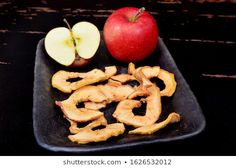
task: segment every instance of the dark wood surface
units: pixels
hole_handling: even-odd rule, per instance
[[[64,25],[62,19],[65,18],[72,24],[82,20],[92,21],[101,31],[108,16],[116,9],[126,6],[145,7],[156,19],[160,30],[160,34],[176,62],[180,70],[196,96],[201,106],[206,119],[206,127],[204,131],[197,136],[184,140],[168,143],[148,145],[140,147],[106,152],[102,153],[96,152],[91,155],[236,155],[236,138],[235,134],[236,126],[236,105],[235,101],[236,91],[236,64],[235,60],[236,42],[236,0],[230,0],[141,0],[137,1],[131,0],[88,0],[84,1],[66,0],[37,0],[33,1],[21,0],[8,0],[0,2],[0,115],[0,155],[65,155],[65,153],[56,153],[48,151],[38,146],[33,135],[32,118],[32,104],[35,52],[38,41],[45,36],[48,31],[55,27]]]

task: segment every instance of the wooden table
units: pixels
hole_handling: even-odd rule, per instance
[[[96,155],[235,155],[236,138],[235,134],[236,126],[236,105],[235,101],[236,91],[236,64],[235,60],[236,42],[236,0],[159,0],[155,1],[147,0],[138,0],[140,1],[128,0],[124,1],[118,0],[88,0],[84,1],[62,0],[37,0],[33,1],[19,0],[7,0],[0,2],[0,114],[0,155],[62,155],[66,153],[56,153],[48,151],[42,148],[36,143],[33,132],[32,121],[32,114],[34,66],[36,45],[40,39],[45,37],[46,33],[51,29],[55,27],[64,25],[62,19],[66,17],[68,21],[73,24],[81,20],[86,20],[92,22],[101,30],[108,16],[115,10],[124,6],[134,6],[138,7],[145,6],[148,11],[156,18],[160,30],[160,34],[176,62],[180,70],[196,96],[200,104],[206,119],[206,127],[204,131],[197,136],[184,140],[168,143],[148,145],[140,147],[121,150],[110,151],[102,153],[97,152],[91,154]]]

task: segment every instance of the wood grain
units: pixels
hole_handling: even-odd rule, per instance
[[[194,39],[200,39],[199,42],[205,41],[203,42],[232,41],[234,44],[236,37],[236,33],[234,33],[236,26],[235,22],[236,16],[236,0],[199,0],[195,1],[191,0],[157,0],[159,1],[144,0],[136,1],[128,0],[124,2],[119,0],[113,0],[112,2],[104,0],[98,1],[91,0],[84,2],[79,2],[71,0],[63,0],[59,1],[53,0],[49,1],[45,0],[37,1],[31,1],[21,0],[17,1],[6,1],[0,3],[0,22],[4,24],[0,24],[0,33],[5,33],[9,30],[16,29],[19,33],[26,32],[24,33],[40,32],[45,33],[54,26],[58,25],[63,25],[62,19],[67,18],[72,24],[81,20],[87,20],[95,23],[101,31],[106,19],[117,8],[125,6],[146,6],[146,8],[157,20],[160,30],[161,35],[163,38],[174,39],[180,39],[196,42]],[[42,23],[47,20],[53,20],[50,22]]]
[[[42,39],[50,29],[59,26],[64,26],[63,18],[66,18],[72,24],[82,20],[86,20],[92,22],[101,30],[102,30],[107,17],[115,10],[121,7],[128,6],[134,6],[138,7],[145,6],[148,11],[156,18],[160,31],[160,35],[167,44],[174,55],[181,55],[181,52],[188,50],[196,50],[196,48],[202,49],[207,45],[211,46],[214,45],[218,48],[227,48],[228,50],[233,52],[236,46],[236,0],[159,0],[155,1],[151,0],[141,0],[137,1],[129,0],[124,1],[116,0],[111,1],[107,0],[90,0],[86,1],[64,0],[38,0],[34,1],[20,0],[14,1],[8,0],[4,2],[0,2],[0,49],[5,52],[0,57],[0,61],[4,62],[8,62],[8,57],[9,46],[12,45],[9,41],[9,37],[18,36],[23,38],[24,35],[33,39]],[[207,51],[208,58],[211,58],[210,54],[216,49],[211,48]],[[232,60],[232,55],[228,54],[223,56],[229,60]],[[204,59],[205,54],[199,53],[199,57]],[[206,64],[213,65],[212,61],[209,59]],[[185,46],[195,46],[192,48],[186,48]],[[218,65],[221,61],[216,59]],[[179,46],[176,51],[175,46]],[[200,45],[203,47],[195,47]],[[221,53],[222,51],[217,52]]]
[[[203,74],[201,75],[205,77],[216,78],[229,78],[236,79],[236,75],[231,75],[217,74]]]

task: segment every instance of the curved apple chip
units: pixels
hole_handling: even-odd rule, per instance
[[[134,72],[133,76],[138,80],[138,82],[142,85],[139,87],[143,88],[146,88],[153,85],[153,83],[148,79],[144,73],[143,74],[142,68],[138,69]]]
[[[99,103],[105,101],[107,98],[98,90],[96,86],[92,86],[90,85],[81,88],[76,91],[67,99],[63,101],[56,101],[56,105],[58,105],[61,109],[64,114],[68,119],[79,122],[84,122],[96,119],[103,115],[103,113],[98,110],[89,109],[83,108],[77,108],[77,104],[79,103],[88,101],[97,102]]]
[[[142,73],[149,79],[156,77],[157,77],[160,72],[161,68],[158,66],[154,66],[152,67],[148,66],[145,66],[137,68],[137,70],[141,69]]]
[[[62,70],[60,70],[57,72],[52,76],[51,83],[53,87],[58,89],[59,90],[65,93],[71,93],[72,89],[71,86],[72,88],[72,83],[66,80],[74,78],[79,78],[80,74],[79,72],[69,72]]]
[[[162,69],[161,68],[159,75],[158,73],[158,78],[162,79],[165,85],[165,88],[162,90],[161,90],[160,94],[161,92],[161,96],[168,96],[168,97],[172,96],[176,89],[177,84],[174,77],[174,74]]]
[[[116,66],[108,66],[110,67],[105,67],[105,72],[102,71],[98,69],[95,69],[86,73],[81,73],[80,78],[84,78],[80,80],[79,81],[72,84],[72,90],[76,90],[84,86],[92,84],[99,82],[104,81],[108,79],[115,74],[116,74],[117,70]]]
[[[146,78],[150,79],[154,77],[157,77],[160,71],[160,66],[152,66],[154,67],[148,66],[142,66],[136,69],[135,68],[135,64],[133,63],[129,63],[128,68],[128,74],[133,75],[134,75],[137,70],[138,72],[141,68],[142,73],[146,76]]]
[[[180,121],[180,115],[178,113],[172,112],[172,113],[168,115],[167,119],[161,122],[153,124],[140,127],[133,130],[129,131],[129,134],[141,134],[145,135],[148,134],[152,134],[167,126],[169,124],[175,123]]]
[[[105,128],[95,130],[89,129],[83,129],[83,130],[78,132],[77,134],[73,135],[69,135],[68,137],[72,142],[76,142],[80,144],[85,144],[93,142],[98,142],[105,141],[110,138],[114,136],[117,136],[124,133],[125,129],[124,124],[122,123],[112,123],[114,124],[109,124],[105,126]]]
[[[115,74],[116,74],[117,70],[116,66],[108,66],[110,67],[105,67],[105,72],[99,69],[94,69],[88,72],[70,72],[62,70],[59,71],[54,74],[51,80],[52,86],[65,93],[71,93],[71,92],[80,88],[84,86],[92,84],[109,79],[109,78]],[[79,80],[74,82],[69,82],[68,80],[75,78],[83,78]]]
[[[143,66],[136,69],[135,70],[135,65],[132,63],[131,62],[128,66],[128,73],[134,75],[139,82],[144,85],[146,85],[148,86],[150,82],[146,79],[150,79],[156,77],[160,79],[164,82],[165,86],[166,87],[162,90],[161,91],[161,96],[168,96],[168,97],[172,96],[176,89],[177,84],[175,80],[174,74],[162,69],[158,66],[152,66],[154,67],[147,66]],[[145,76],[146,78],[143,77]],[[139,72],[140,71],[142,72]]]
[[[146,108],[146,112],[144,116],[136,115],[132,112],[133,108],[137,108],[141,106],[141,101],[131,99],[127,99],[122,101],[118,104],[116,109],[114,113],[113,112],[113,117],[117,119],[120,122],[124,123],[128,125],[131,125],[135,127],[139,127],[152,124],[156,122],[158,120],[161,113],[161,104],[160,93],[159,88],[154,85],[149,88],[147,88],[149,92],[150,95],[146,98],[146,104],[147,102]]]
[[[99,126],[103,125],[104,126],[108,124],[106,118],[103,116],[102,116],[97,119],[90,122],[92,123],[90,123],[84,127],[80,128],[76,125],[78,125],[77,123],[79,122],[73,121],[71,120],[67,118],[67,119],[70,123],[70,128],[69,126],[70,133],[75,134],[79,133],[80,131],[88,129],[92,129]]]
[[[85,122],[89,121],[94,120],[102,116],[104,114],[98,110],[95,110],[83,108],[78,108],[75,106],[68,103],[57,101],[54,103],[59,106],[66,117],[71,120],[78,122]]]

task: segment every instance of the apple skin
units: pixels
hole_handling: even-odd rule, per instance
[[[110,15],[106,21],[104,27],[104,40],[107,48],[111,55],[116,59],[122,62],[128,63],[131,62],[138,62],[143,60],[149,56],[155,49],[157,45],[159,32],[157,24],[154,18],[148,12],[144,11],[140,13],[135,21],[131,21],[130,18],[136,14],[139,9],[132,7],[125,7],[117,10]]]
[[[70,65],[68,66],[70,67],[74,67],[72,68],[79,67],[83,67],[89,65],[87,64],[91,64],[90,63],[93,59],[94,58],[86,59],[85,59],[79,56],[76,56],[74,62]]]

